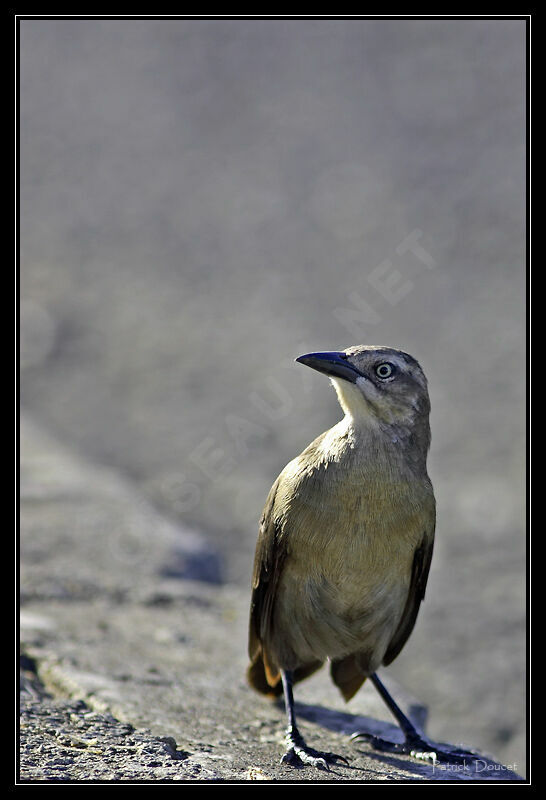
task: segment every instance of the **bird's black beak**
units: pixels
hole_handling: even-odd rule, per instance
[[[344,352],[328,351],[305,354],[295,359],[297,361],[331,377],[342,378],[351,382],[355,383],[358,377],[361,377],[361,373],[347,360],[347,356]]]

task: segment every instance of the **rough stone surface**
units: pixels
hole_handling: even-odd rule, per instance
[[[368,686],[346,707],[324,670],[296,688],[301,731],[313,746],[347,755],[351,765],[323,772],[280,765],[285,714],[280,706],[255,695],[245,683],[248,592],[238,586],[198,580],[189,576],[165,577],[165,568],[174,547],[181,560],[185,552],[209,552],[196,533],[187,536],[156,513],[122,478],[89,464],[60,445],[23,416],[22,422],[23,464],[21,527],[21,720],[20,781],[34,781],[332,781],[522,780],[519,776],[484,756],[477,770],[442,770],[407,757],[374,754],[364,745],[351,745],[348,734],[361,729],[396,738],[398,733],[376,693]],[[424,709],[395,684],[390,685],[412,717],[424,722]]]

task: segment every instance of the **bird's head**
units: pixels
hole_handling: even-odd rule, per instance
[[[402,351],[384,346],[351,346],[343,351],[317,352],[300,356],[297,361],[329,376],[336,390],[340,404],[347,415],[357,424],[373,424],[401,426],[410,429],[424,424],[428,430],[428,417],[430,406],[426,378],[419,364],[413,357]]]

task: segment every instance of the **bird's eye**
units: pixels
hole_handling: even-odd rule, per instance
[[[394,372],[394,368],[393,365],[387,362],[385,362],[380,364],[375,367],[375,373],[380,379],[384,380],[392,376]]]

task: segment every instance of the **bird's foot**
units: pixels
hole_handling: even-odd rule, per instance
[[[409,755],[419,760],[426,761],[433,764],[440,763],[444,764],[465,765],[480,757],[477,753],[457,748],[452,748],[448,745],[431,743],[419,735],[409,735],[404,742],[393,742],[366,732],[356,732],[351,737],[351,742],[363,739],[369,742],[374,749],[383,752]]]
[[[338,762],[349,763],[344,757],[330,752],[321,752],[307,746],[303,738],[297,729],[289,729],[286,734],[285,739],[287,749],[281,760],[281,763],[286,763],[292,766],[299,767],[307,765],[328,771],[330,770],[330,765],[334,765]]]

